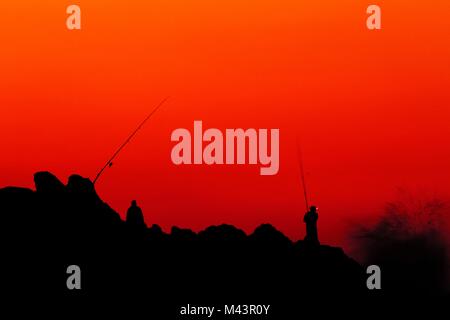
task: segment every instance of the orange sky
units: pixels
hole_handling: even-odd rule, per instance
[[[115,149],[158,102],[169,95],[171,99],[149,122],[100,180],[97,187],[102,198],[123,214],[131,199],[136,198],[145,212],[147,223],[158,223],[166,229],[173,225],[197,229],[226,221],[250,232],[259,223],[270,222],[293,238],[303,237],[302,217],[304,205],[300,186],[295,136],[301,136],[311,198],[320,208],[320,236],[325,243],[338,244],[343,242],[348,221],[378,213],[386,201],[394,199],[398,187],[447,197],[450,178],[450,42],[450,3],[446,1],[375,1],[382,9],[382,31],[368,31],[365,26],[367,1],[233,0],[76,1],[82,10],[82,31],[66,30],[66,7],[76,2],[52,0],[44,1],[17,1],[0,3],[0,134],[1,138],[0,186],[13,185],[32,186],[32,173],[39,170],[50,170],[64,180],[72,173],[93,177]],[[193,120],[202,120],[205,128],[281,128],[280,173],[275,176],[259,176],[259,166],[174,166],[170,160],[170,133],[178,127],[192,128]]]

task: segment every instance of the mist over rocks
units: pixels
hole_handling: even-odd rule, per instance
[[[173,300],[213,298],[219,300],[231,296],[235,298],[276,299],[307,296],[311,293],[357,295],[365,294],[365,273],[362,267],[343,253],[342,249],[325,246],[311,246],[301,241],[294,243],[271,225],[263,224],[248,235],[243,231],[230,225],[211,226],[199,232],[174,226],[170,233],[166,233],[156,224],[143,228],[135,229],[120,218],[119,214],[99,198],[91,181],[78,175],[71,175],[66,186],[49,172],[38,172],[35,176],[36,191],[12,187],[0,189],[0,209],[3,215],[2,234],[8,247],[6,261],[10,261],[6,273],[11,280],[13,290],[37,290],[40,294],[85,295],[93,297],[126,293],[153,298],[156,302],[169,296]],[[69,292],[65,286],[67,265],[78,264],[83,273],[82,289],[77,293]],[[26,276],[29,269],[33,265],[33,276]]]

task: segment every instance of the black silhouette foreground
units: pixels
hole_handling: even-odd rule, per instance
[[[342,249],[318,244],[317,232],[312,240],[293,242],[269,224],[260,225],[250,236],[230,225],[212,226],[198,233],[189,230],[173,227],[170,234],[165,233],[156,225],[147,228],[142,218],[142,213],[134,201],[128,213],[126,222],[113,210],[98,197],[90,180],[77,175],[70,176],[66,186],[48,172],[35,173],[36,192],[29,189],[11,187],[0,189],[0,208],[3,220],[1,232],[6,249],[3,253],[4,280],[3,287],[18,294],[34,292],[36,297],[85,297],[93,300],[107,297],[138,298],[145,300],[145,308],[162,309],[163,314],[172,313],[166,319],[175,319],[176,306],[189,303],[281,303],[295,309],[300,305],[307,305],[310,300],[320,304],[327,299],[342,299],[349,301],[368,296],[365,270],[357,263],[345,255]],[[72,292],[66,288],[67,267],[74,264],[80,266],[82,273],[82,290]],[[279,308],[277,312],[287,313],[288,307]],[[168,302],[173,308],[162,308]]]

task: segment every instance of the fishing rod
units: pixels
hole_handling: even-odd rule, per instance
[[[113,162],[112,162],[122,150],[133,138],[137,133],[143,126],[152,116],[169,98],[170,97],[167,97],[161,101],[149,114],[139,125],[130,135],[124,142],[115,152],[112,156],[101,169],[96,176],[93,182],[94,186],[96,182],[100,177],[105,169],[112,166]]]
[[[308,200],[308,196],[306,183],[305,176],[304,167],[302,150],[298,142],[297,143],[297,149],[299,161],[300,170],[301,178],[304,194],[306,208],[307,212],[309,209]]]

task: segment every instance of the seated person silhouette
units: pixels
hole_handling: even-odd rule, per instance
[[[137,206],[137,204],[136,200],[133,200],[130,207],[127,212],[126,221],[127,224],[131,227],[137,229],[144,229],[148,226],[146,226],[141,208]]]
[[[319,245],[320,244],[318,239],[317,224],[318,216],[317,209],[315,206],[311,206],[309,211],[305,213],[304,218],[303,220],[306,225],[306,235],[304,239],[304,241],[308,243],[309,244],[315,245]]]

